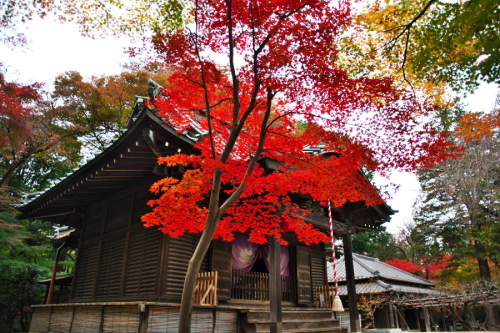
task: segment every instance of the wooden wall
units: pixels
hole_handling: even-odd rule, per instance
[[[167,246],[167,263],[165,277],[163,280],[165,284],[165,288],[163,294],[166,301],[173,302],[180,302],[182,295],[184,281],[188,266],[188,263],[191,258],[199,239],[200,235],[187,234],[178,238],[169,238]],[[208,258],[208,253],[200,268],[200,272],[209,271]]]
[[[188,234],[178,238],[171,238],[165,235],[156,228],[145,228],[140,220],[141,216],[151,209],[145,204],[153,197],[148,190],[152,181],[148,180],[130,189],[91,207],[86,214],[81,237],[79,253],[76,265],[70,302],[119,301],[147,301],[180,302],[182,294],[184,279],[188,264],[199,239],[199,235]],[[322,245],[308,246],[297,244],[292,237],[290,241],[291,255],[291,271],[297,293],[295,299],[299,304],[313,305],[313,291],[315,286],[326,284],[325,257]],[[231,275],[231,243],[215,240],[201,267],[201,271],[219,271],[218,295],[219,301],[230,301]]]
[[[87,213],[83,227],[73,286],[71,302],[135,300],[158,300],[174,302],[180,301],[183,283],[187,265],[199,238],[197,235],[188,235],[175,239],[171,239],[156,228],[145,228],[140,220],[141,216],[151,209],[145,203],[153,198],[148,190],[151,180],[126,192],[117,195],[90,208]],[[202,266],[202,271],[208,270],[208,255]]]
[[[297,303],[311,306],[314,302],[314,291],[316,286],[323,286],[327,284],[326,269],[326,259],[324,250],[322,244],[318,244],[312,246],[296,245],[295,257],[296,267],[297,291]]]

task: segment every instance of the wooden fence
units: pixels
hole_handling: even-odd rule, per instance
[[[196,285],[195,293],[193,297],[193,305],[200,305],[215,306],[218,304],[217,297],[218,272],[201,272],[203,273],[198,273]]]
[[[326,285],[324,286],[319,286],[315,287],[315,303],[317,308],[332,308],[333,304],[333,300],[335,295],[335,286]]]
[[[245,272],[247,271],[233,269],[232,274],[232,283],[231,296],[233,299],[265,301],[269,300],[269,274],[260,272]],[[293,300],[291,280],[290,276],[282,276],[282,301],[291,301]]]

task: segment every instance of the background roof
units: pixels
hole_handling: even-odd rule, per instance
[[[354,253],[353,255],[355,280],[357,281],[367,279],[379,279],[387,282],[388,283],[398,283],[404,285],[412,284],[428,286],[433,286],[434,284],[430,281],[384,263],[378,259]],[[337,275],[339,281],[346,281],[345,262],[345,257],[341,257],[337,262]],[[327,267],[328,281],[333,283],[333,263],[327,261]]]

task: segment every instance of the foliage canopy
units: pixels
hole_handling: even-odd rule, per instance
[[[153,104],[163,117],[181,132],[193,126],[205,135],[195,144],[201,154],[189,155],[178,154],[159,160],[170,166],[180,165],[189,167],[181,179],[165,178],[151,188],[161,196],[152,202],[153,212],[142,217],[148,226],[159,225],[163,231],[175,237],[187,232],[203,232],[186,274],[181,310],[179,330],[190,331],[190,311],[196,273],[214,235],[230,240],[235,232],[249,232],[251,241],[259,243],[266,242],[268,236],[281,240],[283,229],[295,232],[300,240],[308,243],[326,240],[324,235],[299,218],[307,212],[289,194],[298,193],[320,203],[330,200],[336,207],[351,202],[365,201],[368,205],[382,203],[379,195],[359,173],[359,169],[365,168],[386,173],[390,170],[413,170],[420,167],[428,167],[453,155],[445,134],[438,133],[426,120],[435,110],[435,106],[415,98],[415,94],[395,86],[390,78],[353,77],[335,64],[339,50],[335,43],[351,19],[350,1],[303,0],[221,1],[202,0],[195,2],[193,11],[194,23],[172,33],[157,33],[153,41],[157,53],[155,60],[171,70],[170,85],[164,87]],[[277,168],[271,173],[259,164],[266,160],[276,161]],[[321,147],[327,155],[307,153],[307,148]],[[299,131],[296,126],[305,122],[308,128]]]
[[[201,208],[197,204],[210,196],[214,170],[220,170],[222,187],[230,203],[241,197],[240,202],[217,213],[220,222],[217,235],[229,240],[234,232],[250,231],[252,241],[264,242],[266,233],[280,238],[278,229],[270,228],[270,222],[278,212],[301,235],[303,241],[319,241],[318,234],[306,232],[308,228],[296,217],[303,215],[298,206],[286,199],[288,193],[302,193],[321,203],[331,199],[336,207],[349,202],[364,201],[368,204],[380,203],[380,197],[362,179],[358,171],[362,167],[383,172],[390,169],[409,170],[426,166],[451,155],[447,139],[424,120],[434,110],[433,106],[415,100],[412,93],[395,87],[389,78],[351,77],[334,63],[338,51],[333,43],[350,19],[350,5],[345,0],[335,4],[324,2],[284,1],[236,2],[198,1],[196,5],[195,24],[172,34],[157,34],[154,41],[158,56],[173,73],[162,97],[153,103],[163,116],[182,132],[196,119],[198,127],[206,134],[196,145],[202,154],[192,156],[178,155],[160,159],[165,164],[191,166],[181,180],[167,178],[157,183],[152,189],[163,194],[155,203],[154,212],[144,217],[148,225],[160,224],[165,232],[177,237],[186,231],[202,231],[209,208]],[[263,158],[279,161],[279,171],[267,174],[256,163]],[[308,153],[306,147],[320,147],[330,154],[329,158]],[[296,128],[299,121],[307,121],[307,128],[299,132]],[[239,221],[255,220],[253,227]]]
[[[362,57],[371,66],[376,66],[376,60],[382,60],[394,69],[407,76],[414,84],[419,85],[419,79],[438,84],[445,82],[456,90],[473,89],[482,81],[500,84],[499,68],[500,26],[498,2],[493,0],[444,1],[434,0],[401,1],[385,0],[378,0],[365,3],[357,20],[356,31],[353,41],[359,33],[364,38],[354,45],[346,46],[352,51],[361,51]]]

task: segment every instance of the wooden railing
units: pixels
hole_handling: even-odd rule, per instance
[[[317,308],[332,308],[334,296],[335,296],[335,290],[334,286],[326,285],[324,286],[319,286],[315,287],[315,303]]]
[[[265,301],[269,300],[269,273],[253,272],[247,272],[240,270],[233,269],[232,274],[232,283],[231,296],[233,299]],[[282,276],[282,301],[292,301],[292,289],[290,276]]]
[[[193,297],[193,305],[217,306],[217,290],[218,276],[218,272],[201,272],[203,273],[198,273],[196,285],[195,293]]]

